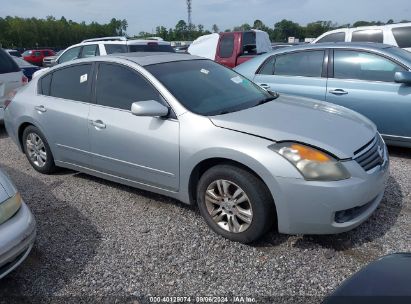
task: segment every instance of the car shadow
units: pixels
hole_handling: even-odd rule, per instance
[[[8,135],[5,128],[4,124],[1,121],[0,123],[0,139],[3,139],[8,137]]]
[[[390,157],[391,156],[394,157],[402,158],[411,159],[411,148],[389,146],[388,148]]]
[[[148,191],[136,188],[118,183],[114,182],[101,178],[86,174],[86,173],[79,172],[74,174],[75,177],[95,182],[99,184],[113,188],[131,193],[138,196],[142,196],[150,200],[154,200],[163,203],[173,204],[181,208],[192,211],[199,214],[198,208],[194,205],[185,204],[180,201],[163,195]]]
[[[10,167],[2,165],[1,168],[8,173],[16,185],[35,217],[37,224],[37,238],[34,246],[26,261],[15,270],[0,281],[0,299],[5,300],[9,303],[29,300],[29,297],[41,297],[47,294],[56,294],[62,289],[73,279],[80,274],[86,266],[94,257],[101,242],[101,234],[88,218],[67,202],[58,199],[51,193],[56,185],[48,185],[34,177]],[[50,290],[45,291],[43,286],[51,286]]]
[[[385,195],[380,205],[370,218],[360,226],[348,232],[335,235],[310,235],[302,236],[295,242],[294,246],[303,249],[309,249],[316,245],[336,251],[348,251],[364,244],[372,242],[384,236],[396,222],[404,206],[404,194],[403,194],[400,186],[393,176],[389,176]]]

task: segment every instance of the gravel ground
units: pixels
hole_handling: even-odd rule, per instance
[[[34,171],[0,125],[0,167],[9,173],[36,217],[38,225],[38,236],[35,246],[28,259],[14,272],[0,282],[0,301],[18,295],[20,300],[58,302],[103,300],[123,302],[149,296],[251,296],[259,300],[263,297],[271,297],[270,302],[300,301],[317,303],[345,279],[376,258],[390,253],[411,251],[410,234],[411,212],[411,149],[390,149],[391,159],[391,175],[385,197],[380,207],[366,223],[351,232],[333,236],[288,236],[272,233],[259,242],[250,246],[234,243],[217,236],[209,230],[196,209],[168,198],[109,182],[83,174],[66,170],[52,176],[42,175]]]

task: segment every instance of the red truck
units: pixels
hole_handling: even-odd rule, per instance
[[[34,65],[41,66],[43,65],[43,59],[44,57],[53,56],[55,55],[55,52],[53,50],[47,49],[40,49],[38,50],[29,50],[25,51],[22,55],[23,59]]]
[[[228,67],[233,68],[242,63],[260,54],[268,52],[272,50],[271,43],[268,35],[266,32],[255,30],[242,32],[226,32],[218,34],[213,34],[202,36],[195,40],[190,46],[188,50],[190,54],[208,58]]]

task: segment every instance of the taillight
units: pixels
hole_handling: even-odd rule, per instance
[[[24,85],[28,84],[28,79],[24,74],[22,77],[22,85]]]
[[[9,106],[12,101],[12,100],[15,96],[17,92],[16,90],[12,90],[7,96],[6,100],[4,102],[4,109],[5,109]]]

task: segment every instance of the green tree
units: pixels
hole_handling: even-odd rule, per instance
[[[218,24],[213,24],[212,28],[212,32],[215,33],[219,33],[219,31],[220,31],[218,26],[216,25]]]

